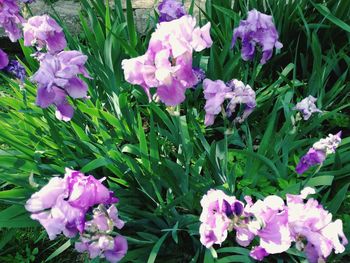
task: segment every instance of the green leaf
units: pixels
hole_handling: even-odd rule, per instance
[[[50,261],[51,260],[56,257],[62,253],[71,246],[71,240],[67,240],[67,241],[52,253],[45,261],[46,262]]]
[[[107,166],[105,165],[111,164],[111,160],[107,159],[109,158],[102,157],[100,157],[92,161],[87,164],[82,168],[81,167],[81,172],[86,173],[91,171],[100,167]]]
[[[343,21],[333,15],[327,7],[323,4],[315,4],[315,3],[311,1],[311,2],[313,5],[317,10],[319,12],[327,19],[339,27],[346,31],[350,33],[350,25],[347,24]]]
[[[329,211],[333,214],[336,214],[341,206],[341,205],[346,198],[348,193],[348,189],[350,185],[350,183],[348,183],[342,187],[337,193],[334,198],[330,201],[327,207]]]
[[[165,240],[168,234],[168,232],[162,236],[156,243],[152,249],[150,253],[149,257],[147,261],[147,263],[154,263],[159,251],[161,246]]]
[[[137,43],[137,34],[135,25],[134,21],[133,12],[131,1],[132,0],[126,0],[126,6],[127,22],[130,41],[130,43],[132,47],[136,47]]]
[[[137,133],[140,145],[139,143],[139,145],[142,163],[149,172],[151,169],[151,165],[150,165],[148,149],[146,137],[146,134],[145,136],[142,120],[140,114],[138,114],[138,131]]]
[[[38,222],[31,219],[28,214],[24,214],[26,215],[21,215],[14,218],[11,218],[11,220],[5,219],[0,218],[0,229],[3,228],[25,228],[39,226],[39,224]]]

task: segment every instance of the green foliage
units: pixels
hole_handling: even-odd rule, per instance
[[[349,80],[349,1],[313,1],[247,1],[207,0],[205,10],[201,10],[202,24],[208,20],[213,24],[211,33],[214,43],[211,49],[194,56],[195,65],[205,69],[208,78],[228,80],[238,77],[255,88],[257,95],[257,108],[244,124],[237,126],[218,117],[214,126],[205,129],[202,88],[187,91],[185,102],[174,110],[154,102],[149,103],[142,90],[125,82],[120,61],[145,53],[156,19],[150,17],[145,35],[137,34],[131,0],[126,1],[126,13],[123,12],[120,1],[116,1],[113,8],[97,0],[82,0],[80,20],[83,31],[79,39],[69,33],[62,19],[56,17],[65,30],[70,49],[80,50],[89,57],[87,67],[93,78],[88,80],[90,100],[73,102],[76,110],[73,120],[67,123],[57,121],[51,108],[42,110],[35,105],[36,87],[28,80],[22,85],[2,74],[5,84],[0,85],[0,201],[3,205],[0,215],[0,228],[9,232],[0,241],[1,249],[15,236],[13,229],[37,227],[37,223],[31,220],[23,207],[25,201],[54,175],[64,174],[64,167],[71,167],[101,178],[107,176],[109,185],[120,199],[119,209],[121,216],[127,223],[121,233],[128,238],[129,250],[123,262],[252,262],[247,249],[237,247],[232,237],[223,248],[213,251],[206,250],[199,242],[199,229],[200,199],[209,188],[217,188],[240,197],[250,195],[259,198],[272,194],[296,193],[307,184],[320,190],[319,199],[332,212],[341,215],[347,214],[350,203],[348,191],[350,181]],[[231,50],[232,30],[252,7],[273,15],[284,48],[262,67],[253,62],[242,62],[238,47]],[[319,170],[313,169],[299,177],[294,170],[298,160],[316,140],[343,129],[343,141],[336,154],[329,157]],[[307,121],[297,120],[293,105],[307,95],[318,96],[318,106],[325,111]],[[42,260],[49,260],[67,253],[70,243],[61,242],[49,253],[31,246],[16,254],[25,262],[34,262],[38,254]],[[22,46],[28,75],[32,75],[39,66],[30,56],[32,49]],[[296,262],[300,256],[295,250],[278,257],[278,262]],[[330,260],[339,260],[349,254],[348,248],[343,255],[335,256]],[[350,233],[349,220],[344,220],[346,234]]]

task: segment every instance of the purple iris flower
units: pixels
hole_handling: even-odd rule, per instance
[[[158,10],[160,15],[159,18],[159,22],[168,22],[179,18],[187,14],[185,8],[182,3],[176,0],[162,0],[159,4],[158,6]]]
[[[221,106],[224,102],[226,98],[226,94],[228,94],[231,90],[230,88],[226,86],[224,82],[220,80],[213,81],[209,79],[206,79],[203,81],[204,97],[206,100],[205,108],[204,108],[206,113],[205,118],[205,125],[208,126],[214,124],[215,118],[221,111]]]
[[[63,29],[58,25],[56,21],[47,15],[41,16],[36,16],[29,18],[27,22],[25,23],[23,28],[24,34],[24,46],[36,46],[40,50],[46,48],[49,53],[56,53],[62,51],[66,47],[67,43],[64,34]]]
[[[73,107],[68,103],[67,96],[69,95],[72,99],[87,98],[87,90],[88,88],[86,83],[77,76],[82,75],[87,78],[91,78],[88,74],[84,65],[88,58],[79,51],[63,51],[55,55],[49,54],[44,55],[41,59],[39,69],[32,78],[38,85],[37,99],[35,103],[42,108],[46,108],[53,104],[57,106],[56,115],[57,118],[64,121],[68,121],[73,117],[74,111]]]
[[[11,74],[23,82],[24,82],[26,76],[26,72],[25,69],[19,61],[15,60],[11,60],[8,65],[4,68],[5,71]]]
[[[0,50],[0,70],[4,69],[9,63],[9,59],[7,54],[1,49]]]
[[[308,151],[300,160],[296,168],[296,172],[299,174],[302,174],[312,166],[319,164],[322,164],[326,158],[329,154],[335,153],[336,149],[339,145],[341,141],[341,132],[339,132],[335,135],[329,134],[330,135],[326,138],[322,139],[314,144]]]
[[[244,104],[245,107],[242,116],[235,117],[235,122],[241,123],[249,116],[256,106],[255,93],[253,89],[248,85],[244,85],[243,82],[236,80],[237,79],[232,80],[226,84],[220,80],[213,81],[209,79],[203,80],[204,96],[206,100],[205,109],[206,113],[205,118],[205,125],[209,126],[213,124],[216,116],[220,113],[223,104],[225,100],[229,100],[226,111],[227,116],[229,117],[235,112],[236,108],[239,104]]]
[[[254,58],[256,46],[259,45],[262,50],[262,57],[260,61],[261,64],[265,64],[271,57],[273,52],[274,47],[278,49],[282,48],[284,46],[278,40],[278,33],[275,26],[273,22],[272,16],[267,15],[259,12],[254,9],[250,11],[249,10],[247,19],[241,21],[239,26],[233,32],[232,47],[235,45],[237,38],[241,38],[242,42],[242,48],[241,53],[242,59],[246,61],[251,60]]]
[[[0,0],[0,27],[2,27],[5,31],[5,32],[12,42],[14,42],[18,40],[21,36],[21,31],[20,27],[21,25],[24,21],[23,17],[20,14],[20,9],[17,3],[17,1],[11,0]]]
[[[259,246],[258,246],[256,248],[255,246],[252,250],[251,249],[250,256],[256,260],[261,261],[267,256],[270,254],[268,253],[267,253],[265,249]]]
[[[92,176],[93,175],[86,176],[82,173],[78,171],[71,170],[67,168],[65,178],[67,182],[68,191],[69,197],[68,201],[71,206],[87,211],[91,207],[98,204],[110,204],[118,202],[118,199],[114,197],[108,189],[103,185],[101,181]]]

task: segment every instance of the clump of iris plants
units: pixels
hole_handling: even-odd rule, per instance
[[[83,10],[81,18],[86,39],[80,47],[79,40],[69,43],[73,37],[65,34],[62,23],[46,14],[23,19],[20,9],[20,1],[28,6],[32,1],[0,0],[0,26],[12,42],[19,40],[28,65],[21,59],[0,49],[0,74],[8,84],[0,93],[1,116],[10,123],[1,122],[5,126],[0,136],[0,169],[15,173],[15,178],[0,177],[1,187],[11,203],[17,191],[17,179],[31,173],[23,185],[28,183],[37,190],[23,204],[31,219],[39,222],[50,240],[61,238],[69,239],[76,252],[82,253],[93,261],[124,262],[143,261],[154,262],[164,243],[168,251],[156,260],[163,261],[175,250],[181,250],[181,258],[167,258],[177,262],[209,261],[219,253],[244,252],[247,260],[268,261],[283,253],[304,257],[311,263],[325,262],[333,255],[345,252],[348,241],[343,229],[344,218],[334,219],[338,208],[325,201],[333,192],[329,191],[320,204],[316,194],[323,193],[322,184],[313,177],[342,146],[348,143],[338,128],[327,136],[319,134],[321,138],[302,155],[299,146],[310,145],[304,138],[322,121],[320,117],[332,116],[323,100],[334,100],[335,96],[323,96],[322,92],[309,91],[297,98],[292,97],[296,89],[299,94],[306,85],[303,81],[287,80],[288,72],[298,73],[297,64],[288,65],[282,72],[264,72],[264,65],[270,63],[274,53],[283,47],[273,16],[254,9],[234,29],[227,17],[219,17],[220,24],[214,24],[216,17],[210,15],[216,10],[234,17],[236,13],[217,5],[203,16],[212,22],[204,22],[193,13],[194,4],[188,11],[180,0],[161,0],[156,5],[154,25],[145,35],[137,39],[130,0],[127,3],[126,20],[122,9],[119,13],[98,2],[93,2],[91,10]],[[78,170],[66,168],[63,176],[52,175],[40,189],[32,174],[45,175],[68,165]],[[349,185],[345,185],[333,200],[346,195]],[[334,167],[348,167],[340,160],[336,160]],[[12,134],[13,126],[20,127],[20,132]],[[90,7],[91,1],[84,1],[82,8]],[[103,176],[98,179],[81,171]],[[281,192],[274,186],[278,184],[286,190]],[[303,66],[307,67],[308,61],[303,56]],[[344,177],[343,170],[333,173]],[[273,113],[267,111],[272,103]],[[141,86],[140,93],[133,85]],[[84,20],[86,11],[90,20]],[[314,174],[309,171],[318,166]],[[268,167],[260,173],[261,166]],[[223,33],[221,27],[230,30]]]

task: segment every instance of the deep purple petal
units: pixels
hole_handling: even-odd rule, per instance
[[[0,70],[5,68],[8,65],[9,61],[7,54],[1,49],[0,50]]]

